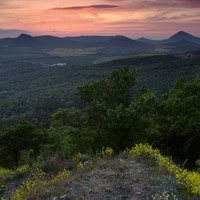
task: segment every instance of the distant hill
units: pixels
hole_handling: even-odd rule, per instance
[[[134,46],[132,47],[137,46],[144,45],[144,43],[139,42],[123,36],[115,36],[115,37],[109,40],[103,42],[104,45],[107,46]]]
[[[5,47],[10,45],[12,43],[14,39],[10,38],[2,38],[4,39],[0,39],[0,48],[5,46]]]
[[[68,37],[62,38],[49,35],[45,36],[39,36],[33,37],[29,35],[25,34],[21,34],[19,37],[15,38],[10,38],[0,39],[0,48],[1,46],[12,47],[39,47],[46,46],[56,48],[62,47],[63,48],[79,48],[94,47],[98,46],[105,47],[121,47],[119,46],[127,47],[131,47],[145,45],[142,43],[124,36],[88,36],[72,37]]]
[[[136,41],[144,43],[156,45],[154,44],[162,44],[162,40],[153,40],[142,37],[136,40]]]
[[[82,42],[70,39],[71,38],[62,38],[49,35],[50,36],[36,36],[35,38],[41,42],[46,44],[47,46],[62,47],[77,47],[81,45],[82,43]]]
[[[177,42],[181,40],[184,40],[195,43],[200,44],[200,38],[194,36],[190,34],[183,31],[179,31],[179,32],[170,37],[169,39],[163,41],[166,43]]]
[[[179,32],[173,35],[169,38],[164,40],[151,40],[146,38],[142,38],[135,40],[129,38],[122,35],[110,36],[89,36],[67,37],[57,37],[49,35],[39,36],[32,37],[32,36],[26,34],[22,34],[16,38],[8,38],[0,39],[0,46],[1,52],[5,48],[17,48],[21,47],[38,48],[50,49],[61,48],[78,48],[83,49],[89,47],[104,47],[104,50],[97,52],[102,54],[122,55],[126,54],[126,55],[142,53],[143,54],[150,52],[155,48],[154,45],[172,45],[176,46],[176,49],[172,49],[171,53],[175,52],[193,51],[199,49],[200,42],[200,38],[194,36],[190,34],[183,31],[179,31]]]
[[[183,40],[184,40],[198,44],[200,44],[200,38],[198,37],[196,37],[190,34],[183,31],[180,31],[178,32],[170,37],[170,38],[163,40],[152,40],[142,37],[138,39],[137,40],[137,41],[149,44],[161,44],[172,43],[177,42]]]
[[[64,37],[64,39],[83,43],[100,42],[112,39],[114,36],[79,36],[77,37]]]
[[[184,39],[181,40],[177,42],[170,43],[164,44],[167,46],[173,46],[176,48],[173,48],[173,51],[181,52],[186,51],[193,51],[200,50],[200,44],[196,44],[192,42],[188,41]]]
[[[91,42],[86,43],[85,45],[92,47],[93,46],[101,46],[109,48],[121,48],[123,47],[132,48],[144,45],[146,45],[142,43],[124,36],[113,36],[111,37],[107,37],[108,40],[104,40]]]
[[[29,35],[25,34],[21,34],[21,35],[13,40],[10,46],[11,47],[41,47],[45,45],[46,44]]]

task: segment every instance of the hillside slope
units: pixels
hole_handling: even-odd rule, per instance
[[[95,156],[77,153],[72,159],[62,160],[55,155],[37,163],[33,163],[32,167],[25,165],[20,167],[14,171],[8,170],[1,168],[0,172],[1,184],[2,182],[0,197],[8,199],[50,199],[54,200],[63,199],[89,199],[87,200],[102,199],[118,200],[127,199],[137,200],[154,199],[199,199],[200,190],[194,188],[200,179],[200,175],[195,172],[189,172],[174,165],[170,159],[162,156],[158,150],[154,150],[148,145],[140,144],[122,153],[117,156],[113,156],[113,151],[108,147]],[[190,180],[194,181],[190,184]]]

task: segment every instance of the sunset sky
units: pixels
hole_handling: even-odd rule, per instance
[[[91,35],[124,35],[130,38],[135,39],[142,37],[153,39],[164,39],[168,38],[172,35],[181,30],[189,33],[200,38],[200,0],[0,0],[0,38],[9,37],[16,37],[23,32],[33,36],[40,35],[51,35],[63,37],[68,36]]]

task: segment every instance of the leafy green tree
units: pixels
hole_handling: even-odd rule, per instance
[[[155,137],[153,141],[157,141],[157,146],[161,146],[165,153],[178,156],[178,158],[195,160],[199,158],[200,152],[199,143],[200,145],[200,75],[190,84],[186,82],[186,78],[181,77],[177,81],[169,92],[170,93],[162,95],[162,101],[158,108],[156,117],[155,118],[156,125],[153,132]]]
[[[83,101],[89,105],[91,105],[95,102],[103,103],[104,104],[111,108],[116,108],[114,107],[121,105],[119,104],[123,104],[124,107],[128,107],[130,105],[132,98],[132,93],[131,89],[137,84],[137,77],[136,70],[129,72],[129,67],[127,66],[122,69],[121,67],[117,72],[117,70],[113,70],[109,76],[98,81],[91,80],[93,81],[87,83],[82,86],[77,87],[80,92],[81,92],[80,97]]]
[[[136,71],[129,72],[129,67],[127,66],[123,68],[119,68],[119,70],[113,70],[109,76],[98,81],[92,81],[82,86],[77,87],[81,93],[80,96],[83,101],[89,105],[86,111],[88,119],[88,126],[94,130],[94,148],[99,148],[103,146],[110,146],[116,150],[121,150],[127,147],[133,146],[136,142],[145,142],[148,137],[147,131],[150,124],[148,120],[150,116],[154,111],[155,106],[157,103],[156,97],[144,86],[140,89],[137,95],[133,96],[132,91],[133,87],[137,84],[137,76]]]
[[[73,109],[59,109],[53,116],[52,115],[53,119],[51,126],[50,133],[50,137],[52,141],[54,141],[50,148],[54,151],[58,151],[72,154],[78,152],[83,152],[89,149],[90,147],[92,136],[91,138],[90,133],[89,131],[85,124],[85,118],[84,114],[81,110]]]
[[[151,115],[153,114],[158,103],[155,95],[148,91],[146,85],[142,86],[134,97],[131,90],[137,85],[137,75],[135,70],[130,73],[128,65],[127,66],[118,70],[113,70],[109,76],[98,81],[92,81],[78,88],[81,98],[88,106],[85,110],[67,109],[59,109],[58,112],[53,115],[53,120],[51,128],[51,139],[55,142],[50,148],[68,153],[66,151],[75,152],[79,151],[83,152],[91,148],[94,150],[108,145],[118,151],[123,150],[127,147],[131,147],[138,142],[147,142],[149,135],[149,128],[151,125]]]
[[[20,159],[21,153],[19,152],[23,151],[33,149],[36,156],[39,152],[39,151],[42,147],[47,141],[47,136],[46,132],[43,132],[39,130],[33,125],[26,121],[26,120],[22,119],[19,123],[14,126],[6,127],[3,128],[0,132],[0,166],[12,168],[17,165]]]
[[[112,109],[105,106],[101,104],[96,105],[93,107],[100,109],[104,109],[104,114],[100,116],[97,123],[95,128],[99,134],[97,134],[95,140],[97,144],[96,147],[99,144],[103,146],[110,146],[117,151],[126,149],[126,147],[131,147],[138,143],[142,142],[143,143],[148,142],[149,136],[149,127],[151,127],[151,115],[155,112],[155,108],[157,104],[156,96],[150,92],[148,92],[131,101],[131,104],[126,108],[123,107],[123,104],[121,104]]]

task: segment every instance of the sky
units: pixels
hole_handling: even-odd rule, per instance
[[[26,33],[33,36],[44,35],[52,35],[61,37],[87,35],[123,35],[133,39],[137,39],[141,37],[152,39],[166,39],[179,31],[184,31],[200,38],[200,0],[0,0],[0,38],[11,37],[17,37],[22,33]]]

